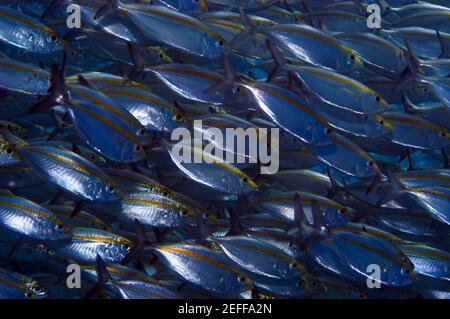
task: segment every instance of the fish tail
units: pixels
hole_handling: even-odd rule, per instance
[[[239,9],[239,10],[242,23],[245,28],[245,29],[240,32],[231,40],[229,44],[230,48],[237,48],[243,41],[254,33],[257,27],[251,20],[243,9]]]
[[[406,40],[405,43],[407,49],[405,55],[406,63],[407,61],[407,66],[403,73],[402,73],[400,81],[394,86],[393,90],[400,90],[413,84],[420,81],[420,61],[413,51],[412,48]]]
[[[47,16],[51,13],[49,12],[51,12],[59,6],[65,1],[63,0],[53,0],[49,5],[44,11],[40,18],[42,22]]]
[[[406,113],[413,113],[416,108],[416,107],[410,99],[402,92],[401,97],[402,104],[404,108]]]
[[[101,257],[101,256],[97,254],[96,261],[97,282],[96,283],[94,287],[86,294],[85,298],[87,299],[91,299],[100,293],[104,288],[106,284],[111,278],[111,277],[105,263]]]
[[[450,58],[450,44],[443,38],[438,29],[436,29],[436,35],[440,43],[441,47],[441,53],[439,57],[438,58],[443,59]]]
[[[58,105],[64,105],[70,102],[67,91],[68,91],[67,87],[65,83],[64,75],[67,57],[67,52],[64,52],[63,60],[60,68],[55,63],[52,67],[50,80],[51,84],[47,95],[40,100],[34,105],[30,109],[27,113],[35,113],[42,112],[51,108]]]
[[[329,166],[327,166],[327,174],[330,180],[331,186],[331,188],[328,194],[327,193],[327,198],[332,198],[338,193],[342,191],[342,189],[338,184],[333,176],[332,175]]]
[[[140,223],[138,219],[135,219],[134,222],[136,226],[136,231],[138,238],[137,243],[133,249],[129,252],[121,262],[123,265],[127,265],[129,262],[138,257],[149,243],[149,241],[145,232],[145,230],[141,223]],[[160,237],[158,233],[156,237]]]
[[[266,39],[266,44],[268,48],[275,63],[275,65],[273,69],[268,76],[266,80],[266,82],[271,82],[276,76],[282,72],[285,65],[285,58],[281,50],[278,48],[276,46],[270,39]]]
[[[223,80],[219,81],[214,84],[209,88],[205,90],[205,93],[209,94],[218,92],[222,92],[228,89],[232,89],[234,87],[234,83],[235,79],[239,79],[239,77],[234,69],[230,60],[229,57],[222,53],[221,58],[225,73],[225,76]]]
[[[105,4],[97,10],[97,11],[94,16],[95,21],[96,20],[115,11],[116,10],[120,7],[120,1],[118,0],[106,0]]]
[[[386,0],[378,0],[376,1],[379,6],[380,6],[381,10],[381,14],[384,15],[388,13],[388,12],[392,10],[391,6],[389,4]]]
[[[132,60],[133,64],[133,66],[128,75],[128,78],[131,80],[137,79],[143,76],[144,69],[148,69],[147,64],[144,58],[141,54],[131,42],[127,42],[128,51]]]

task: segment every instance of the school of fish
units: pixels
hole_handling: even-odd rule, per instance
[[[57,298],[143,299],[234,298],[408,298],[450,299],[450,0],[146,0],[0,0],[0,298],[26,299]],[[260,133],[279,128],[278,140],[271,139],[266,147],[278,149],[279,167],[275,174],[261,174],[261,161],[231,163],[213,155],[209,161],[187,163],[174,160],[172,149],[177,145],[170,136],[177,127],[201,134],[211,127],[223,133],[228,128],[253,128]],[[194,148],[195,157],[209,141],[233,156],[247,154],[220,144],[206,132]],[[202,120],[203,129],[194,128],[195,120]]]

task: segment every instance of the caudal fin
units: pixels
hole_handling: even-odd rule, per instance
[[[402,74],[399,82],[394,86],[393,90],[401,90],[419,81],[420,81],[420,61],[413,51],[413,50],[409,43],[405,40],[405,45],[407,49],[405,53],[405,58],[407,63],[407,67]]]
[[[450,58],[450,45],[449,41],[446,41],[446,40],[440,33],[438,29],[436,29],[436,34],[441,46],[441,53],[439,57],[437,58],[447,59],[445,58]]]
[[[67,88],[65,82],[64,76],[67,58],[67,52],[64,52],[62,63],[60,68],[56,64],[52,65],[50,81],[50,87],[48,91],[48,94],[41,99],[34,105],[30,108],[29,113],[35,113],[42,112],[51,108],[58,105],[67,105],[70,101]]]
[[[136,230],[138,238],[137,242],[135,246],[125,257],[122,261],[122,265],[126,265],[141,254],[145,247],[149,242],[147,236],[143,227],[139,221],[138,219],[135,219]]]
[[[239,9],[241,20],[245,28],[245,29],[240,32],[231,40],[229,45],[231,48],[235,48],[239,46],[243,41],[254,33],[257,27],[251,20],[247,15],[243,9],[241,9],[243,8]]]
[[[266,82],[270,82],[278,75],[283,72],[283,69],[285,65],[285,58],[282,52],[270,39],[266,39],[266,44],[271,54],[274,61],[275,65],[273,69],[269,74],[267,77]]]
[[[85,298],[87,299],[91,299],[103,291],[106,284],[111,278],[111,277],[105,263],[99,254],[97,254],[96,261],[97,282],[96,283],[94,287],[86,294]]]
[[[109,14],[109,13],[113,12],[119,8],[120,2],[117,0],[107,0],[105,4],[97,10],[96,15],[95,13],[94,18],[95,20],[100,18],[104,16]]]
[[[62,4],[65,1],[63,0],[53,0],[50,4],[45,10],[41,16],[41,21],[43,21],[50,13],[52,11]]]
[[[224,54],[222,52],[221,58],[225,74],[225,76],[222,80],[217,82],[205,91],[205,93],[210,94],[220,92],[222,92],[229,89],[233,89],[234,87],[234,81],[239,79],[238,75],[234,69],[231,62],[228,57]]]

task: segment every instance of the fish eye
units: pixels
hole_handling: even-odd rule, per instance
[[[304,284],[302,279],[299,279],[297,282],[297,286],[298,286],[302,287],[303,285]]]
[[[57,38],[56,35],[52,35],[51,38],[52,41],[56,41]]]
[[[161,52],[159,55],[159,59],[160,57],[162,59],[164,56]]]
[[[248,178],[246,177],[244,177],[241,179],[243,183],[247,183],[248,182]]]
[[[184,216],[188,215],[188,210],[184,208],[184,209],[181,210],[181,214]]]
[[[181,114],[177,113],[176,112],[175,116],[174,116],[176,121],[180,121],[182,118]]]
[[[65,228],[64,224],[60,223],[57,224],[57,229],[60,230],[64,230]]]
[[[210,214],[208,213],[204,213],[203,216],[205,218],[209,218],[210,216]]]
[[[32,292],[31,291],[27,291],[26,293],[25,291],[25,295],[27,298],[31,298],[32,296]]]
[[[224,44],[224,40],[222,39],[221,38],[218,42],[219,46],[223,46]]]
[[[239,277],[237,278],[239,282],[245,282],[246,278],[244,276],[240,275],[241,276],[237,276]]]
[[[34,291],[37,293],[39,293],[43,291],[44,289],[40,286],[38,285],[34,287]]]
[[[141,145],[137,144],[136,146],[135,144],[135,151],[140,151],[141,149]]]
[[[373,161],[369,161],[368,164],[371,168],[374,164],[374,162]]]
[[[124,244],[123,248],[124,247],[128,252],[130,250],[131,246],[128,244]]]
[[[447,137],[447,133],[444,131],[443,131],[440,133],[441,137],[445,137],[443,138]]]
[[[353,54],[351,54],[350,57],[351,60],[355,60],[355,55]]]
[[[376,96],[375,99],[378,103],[381,99],[380,96]]]
[[[162,194],[164,196],[168,196],[169,194],[169,192],[167,191],[163,191]]]
[[[366,296],[362,293],[358,293],[360,294],[358,295],[360,299],[364,299],[365,297]]]
[[[346,210],[345,208],[341,208],[340,210],[339,208],[339,213],[344,214],[345,214]]]
[[[109,193],[113,193],[115,191],[115,187],[113,185],[109,185],[107,188],[107,190]]]
[[[7,147],[9,148],[6,149],[6,153],[9,155],[11,155],[13,152],[12,148]]]
[[[289,267],[290,265],[290,268],[296,269],[298,267],[298,263],[297,262],[294,262],[290,263]]]
[[[327,132],[325,133],[329,135],[333,132],[332,131],[330,128],[326,128],[325,132]]]
[[[314,280],[311,282],[312,286],[316,287],[317,286],[317,282],[318,281]]]
[[[142,128],[138,131],[138,135],[144,135],[145,134],[145,130],[146,129]]]
[[[379,124],[384,126],[384,120],[379,120]]]

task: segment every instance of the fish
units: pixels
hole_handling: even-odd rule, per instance
[[[422,149],[446,148],[448,146],[449,134],[446,129],[415,116],[396,112],[383,112],[383,118],[386,118],[394,128],[394,134],[392,141],[401,145],[419,148]],[[414,135],[409,129],[414,126]],[[404,132],[404,127],[408,127],[408,133]]]
[[[312,145],[308,148],[321,160],[334,168],[353,176],[361,178],[369,178],[380,175],[380,169],[374,159],[359,146],[340,134],[335,134],[335,142],[330,145]]]
[[[261,0],[75,0],[0,0],[0,299],[180,299],[188,302],[192,299],[450,299],[449,271],[450,121],[450,59],[449,0],[379,0],[375,1]],[[71,289],[69,284],[76,284],[78,272],[82,289]]]
[[[107,263],[120,263],[133,248],[134,246],[132,242],[126,238],[100,229],[80,227],[74,227],[69,242],[57,248],[56,253],[63,256],[67,256],[67,258],[74,260],[79,263],[87,265],[96,263],[97,254]]]
[[[104,202],[118,201],[121,196],[121,192],[117,185],[115,185],[111,179],[96,166],[77,154],[70,151],[48,146],[37,146],[25,147],[27,146],[17,149],[21,156],[26,162],[41,178],[51,181],[66,191],[71,193],[85,200]]]
[[[298,59],[310,64],[341,72],[348,72],[357,70],[362,68],[362,61],[358,54],[353,50],[346,46],[339,40],[334,37],[312,27],[307,25],[289,24],[280,24],[263,28],[258,31],[271,39],[275,44],[280,46],[283,50],[288,59],[293,58]]]
[[[50,87],[50,74],[49,72],[31,64],[21,62],[8,58],[0,58],[0,67],[1,81],[0,85],[1,89],[6,91],[34,96],[45,95]]]
[[[46,25],[39,21],[29,16],[11,8],[4,6],[0,6],[0,21],[2,33],[1,37],[4,48],[3,50],[6,54],[22,56],[22,58],[37,61],[41,58],[44,59],[50,59],[56,55],[61,55],[67,43],[54,31]],[[24,38],[23,34],[29,35]]]
[[[396,247],[379,240],[374,240],[368,234],[360,235],[350,232],[342,232],[338,231],[334,239],[320,241],[309,248],[316,262],[330,271],[334,273],[340,274],[356,282],[365,282],[368,277],[367,270],[367,264],[376,264],[380,266],[382,270],[381,276],[378,280],[386,285],[401,286],[409,285],[412,281],[411,275],[414,267],[409,259]],[[344,260],[339,259],[339,250],[344,250],[347,245],[352,252],[345,255]],[[350,259],[354,253],[355,259]],[[384,274],[384,269],[390,269]],[[365,258],[359,258],[362,254]]]
[[[372,115],[381,113],[387,109],[388,104],[381,95],[367,87],[363,84],[348,77],[335,72],[316,67],[293,67],[288,69],[301,79],[311,91],[327,102],[338,108],[351,111],[360,114]],[[334,93],[337,88],[342,93],[338,94]]]
[[[15,196],[0,196],[0,207],[1,225],[2,227],[16,232],[21,236],[23,236],[40,241],[47,242],[63,242],[71,238],[71,229],[67,226],[58,218],[54,214],[43,207],[27,199]]]
[[[270,117],[275,124],[279,125],[284,129],[304,142],[308,144],[323,145],[331,144],[333,132],[326,121],[315,112],[311,108],[308,104],[304,103],[296,94],[290,91],[272,84],[262,83],[245,83],[241,85],[249,91],[258,106],[266,115]]]
[[[244,291],[251,289],[253,285],[250,279],[237,267],[228,259],[221,254],[209,248],[199,245],[194,244],[180,243],[182,244],[160,245],[154,246],[152,249],[163,261],[171,269],[180,277],[189,282],[219,295],[228,295],[235,296]],[[202,277],[201,272],[207,275]],[[182,264],[180,260],[184,261]]]
[[[39,283],[31,278],[21,274],[9,271],[5,269],[0,269],[0,293],[2,299],[42,299],[48,297],[48,290]]]
[[[258,188],[257,183],[247,174],[232,164],[229,164],[219,157],[206,153],[202,152],[202,148],[195,145],[197,144],[194,140],[194,146],[190,146],[190,140],[188,145],[181,144],[176,146],[167,145],[172,160],[183,173],[189,178],[199,182],[203,185],[223,192],[237,195],[255,192]],[[190,152],[188,154],[190,161],[186,162],[182,161],[179,157],[180,147],[184,148],[183,152]],[[202,156],[206,159],[204,163],[201,162]]]
[[[149,6],[137,4],[122,4],[119,0],[109,1],[112,5],[125,12],[130,18],[148,38],[161,42],[190,54],[205,58],[212,59],[220,57],[220,53],[223,51],[227,44],[220,34],[207,27],[204,23],[188,15],[175,11],[163,6]],[[101,8],[93,18],[99,18],[106,12],[107,6]],[[190,34],[181,36],[177,31],[178,26]]]
[[[111,206],[111,213],[120,220],[132,224],[136,218],[141,222],[144,227],[167,228],[173,228],[185,226],[192,226],[195,222],[196,214],[190,207],[174,199],[155,193],[147,193],[137,192],[127,194],[119,204]]]
[[[312,212],[315,205],[319,206],[323,216],[323,224],[330,226],[336,226],[342,223],[345,223],[354,218],[356,212],[352,209],[344,206],[330,199],[307,192],[292,192],[274,193],[260,199],[259,198],[257,210],[270,213],[276,217],[291,223],[295,222],[295,214],[293,196],[297,193],[304,209],[305,221],[310,224],[314,224],[313,214]]]
[[[207,91],[210,87],[224,78],[223,75],[214,71],[194,65],[186,64],[166,64],[148,69],[148,72],[152,73],[168,87],[178,95],[186,99],[197,102],[206,103],[210,103],[214,105],[219,105],[232,103],[233,101],[237,100],[236,95],[232,90],[227,90],[224,92],[213,92],[211,93]]]
[[[402,251],[407,255],[409,259],[413,262],[415,271],[425,276],[429,276],[435,278],[443,280],[448,281],[450,277],[448,274],[448,263],[450,260],[448,253],[432,247],[424,245],[418,244],[408,244],[401,246]]]
[[[290,279],[306,272],[306,268],[293,258],[286,254],[281,250],[269,244],[247,236],[227,236],[214,239],[214,243],[218,245],[224,252],[231,259],[242,268],[252,273],[270,278],[283,280]]]
[[[101,91],[107,95],[126,109],[137,119],[146,130],[167,133],[182,125],[183,115],[181,111],[171,104],[158,96],[138,88],[124,87],[109,87]]]

